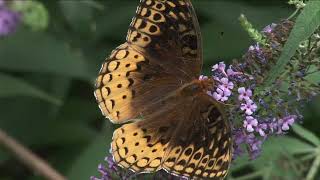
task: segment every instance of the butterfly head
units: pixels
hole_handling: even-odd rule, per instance
[[[188,83],[181,87],[181,91],[179,91],[181,95],[190,96],[200,93],[205,92],[205,93],[210,90],[213,89],[214,85],[214,81],[212,79],[208,78],[209,79],[196,80],[198,79],[191,81],[193,82]]]

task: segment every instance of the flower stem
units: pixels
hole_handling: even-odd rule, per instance
[[[299,11],[300,9],[297,8],[287,19],[287,20],[291,20]]]
[[[42,175],[45,179],[54,180],[66,180],[66,178],[61,175],[49,165],[49,164],[33,153],[28,149],[19,143],[14,139],[6,134],[3,130],[0,129],[0,145],[4,146],[6,148],[10,151],[27,166],[38,174]]]

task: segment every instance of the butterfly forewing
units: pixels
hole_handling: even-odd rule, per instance
[[[175,0],[143,0],[137,10],[137,14],[133,19],[128,32],[127,41],[142,51],[145,51],[147,56],[153,58],[160,64],[164,66],[169,65],[171,72],[182,79],[188,82],[194,78],[198,77],[201,69],[202,59],[201,37],[199,27],[195,13],[191,4],[189,1]]]
[[[96,86],[95,95],[102,113],[114,123],[121,123],[146,113],[153,108],[150,104],[154,104],[184,84],[199,76],[202,64],[201,39],[198,22],[191,4],[188,0],[142,0],[135,16],[130,25],[127,37],[127,42],[115,49],[111,55],[102,66],[100,73],[96,81]]]
[[[96,81],[96,86],[95,95],[102,113],[114,123],[121,123],[127,120],[142,114],[143,109],[147,109],[149,104],[164,97],[163,91],[173,90],[178,87],[178,80],[171,78],[169,74],[165,72],[161,66],[154,64],[147,58],[142,53],[138,52],[126,44],[123,44],[114,50],[112,54],[102,66],[100,73]]]

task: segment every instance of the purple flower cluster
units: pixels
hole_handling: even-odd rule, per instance
[[[114,161],[112,156],[111,155],[104,158],[107,163],[107,165],[106,166],[102,164],[98,165],[98,172],[100,173],[100,177],[96,177],[92,176],[91,175],[90,180],[108,180],[119,179],[123,180],[136,179],[147,179],[145,178],[143,173],[141,174],[137,174],[129,170],[124,169],[119,167]],[[187,178],[183,177],[180,177],[172,175],[163,170],[160,170],[153,174],[153,179],[161,179],[180,180],[184,180]]]
[[[14,11],[13,11],[7,7],[5,2],[4,0],[0,0],[0,37],[2,36],[6,36],[15,31],[20,23],[20,14]]]
[[[249,154],[252,159],[257,157],[261,151],[262,142],[269,136],[273,134],[282,134],[289,130],[290,126],[296,121],[296,115],[288,115],[284,117],[279,117],[279,116],[270,118],[265,116],[258,111],[260,105],[264,98],[259,98],[259,106],[255,103],[254,89],[251,88],[255,81],[251,76],[243,72],[235,70],[231,64],[228,69],[224,62],[220,62],[212,67],[212,79],[215,79],[214,89],[208,92],[208,94],[218,101],[223,102],[229,101],[227,103],[236,105],[235,108],[230,108],[230,114],[238,114],[241,120],[239,127],[235,126],[236,122],[234,122],[234,140],[235,149],[234,154],[239,155],[244,152],[243,145],[246,145]],[[261,54],[260,52],[259,45],[255,45],[253,49],[249,49],[249,51],[258,51],[254,54]],[[208,79],[208,76],[200,76],[199,79]],[[264,109],[264,106],[260,107]]]
[[[277,25],[278,24],[273,23],[271,24],[266,26],[262,31],[262,32],[266,34],[267,33],[272,33],[272,32]]]
[[[133,173],[127,172],[126,172],[122,169],[118,167],[116,163],[114,161],[112,157],[113,156],[107,156],[105,159],[106,163],[107,161],[107,166],[105,166],[102,164],[98,165],[98,171],[101,175],[101,177],[99,178],[92,176],[91,175],[90,180],[111,180],[115,178],[118,179],[122,179],[124,180],[129,179],[132,174]]]
[[[260,45],[258,43],[255,45],[251,45],[249,48],[249,52],[250,52],[256,56],[259,61],[260,59],[260,62],[265,63],[266,63],[266,58],[262,50],[261,49]]]
[[[212,71],[214,74],[213,78],[217,84],[215,90],[213,91],[209,91],[208,94],[218,101],[224,102],[228,100],[229,96],[231,96],[233,88],[234,88],[234,83],[229,80],[229,76],[233,76],[237,74],[237,72],[234,72],[230,66],[227,70],[226,72],[225,68],[226,70],[226,64],[225,66],[224,62],[219,62],[221,63],[215,65],[212,67]]]

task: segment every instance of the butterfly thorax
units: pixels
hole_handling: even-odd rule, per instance
[[[192,81],[191,82],[186,84],[182,86],[178,92],[178,95],[187,96],[193,96],[200,93],[205,93],[213,88],[214,84],[214,81],[212,79],[208,79],[198,80],[196,79]]]

